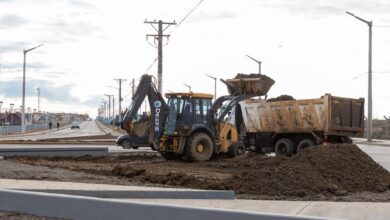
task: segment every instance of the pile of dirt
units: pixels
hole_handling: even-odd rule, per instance
[[[296,99],[289,95],[281,95],[275,98],[271,98],[266,101],[268,102],[283,101],[295,100]]]
[[[36,166],[44,166],[52,168],[59,168],[92,174],[100,177],[107,176],[107,183],[128,181],[132,185],[165,186],[220,190],[234,190],[240,198],[263,199],[327,200],[364,201],[390,201],[390,173],[375,162],[355,145],[351,144],[334,144],[317,146],[303,150],[291,157],[275,157],[258,154],[252,152],[236,158],[229,158],[219,157],[209,162],[166,161],[161,156],[122,155],[105,157],[53,158],[30,158],[26,157],[10,158],[4,158]],[[50,180],[50,175],[45,178]]]
[[[239,194],[275,196],[278,197],[300,197],[321,195],[326,196],[343,196],[351,193],[370,192],[381,193],[390,189],[390,173],[375,162],[355,145],[349,144],[338,144],[336,145],[318,146],[304,150],[298,154],[289,158],[283,157],[269,157],[262,155],[251,153],[242,158],[228,159],[199,163],[199,167],[206,167],[223,170],[230,170],[232,174],[229,178],[220,179],[200,177],[196,177],[184,172],[170,172],[164,175],[158,174],[155,175],[150,172],[141,171],[136,171],[130,167],[122,169],[117,167],[113,168],[113,173],[118,174],[117,169],[122,170],[119,175],[126,176],[130,169],[130,176],[133,177],[138,173],[138,180],[165,185],[170,185],[186,187],[207,189],[232,190]]]
[[[390,189],[390,173],[375,162],[355,145],[349,144],[336,144],[338,145],[325,146],[323,145],[312,148],[306,149],[290,158],[258,158],[255,156],[247,160],[243,160],[232,166],[237,167],[232,178],[220,182],[220,188],[235,190],[237,193],[252,194],[275,196],[289,196],[300,197],[320,195],[329,196],[339,196],[346,195],[350,193],[371,192],[379,193],[384,192]]]
[[[234,79],[238,79],[253,78],[259,78],[263,79],[268,78],[268,79],[274,81],[271,78],[267,76],[262,74],[254,73],[248,74],[238,73],[234,78]]]

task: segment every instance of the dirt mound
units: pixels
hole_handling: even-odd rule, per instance
[[[263,80],[268,80],[273,81],[273,79],[272,79],[266,75],[262,74],[254,73],[248,74],[238,73],[234,78],[234,79],[238,79],[253,78],[261,78]]]
[[[319,146],[310,149],[306,149],[298,154],[290,158],[259,158],[253,157],[248,160],[238,161],[237,167],[242,168],[235,171],[232,178],[223,181],[219,184],[226,188],[233,189],[238,193],[267,195],[274,196],[295,196],[300,197],[318,195],[345,195],[349,193],[367,192],[383,192],[390,189],[390,173],[376,163],[356,146],[349,144],[339,144],[328,146]]]
[[[266,101],[268,102],[283,101],[295,100],[296,99],[289,95],[281,95],[275,98],[271,98]]]
[[[5,161],[10,159],[13,165],[19,162],[32,165],[66,169],[75,171],[82,177],[81,172],[87,173],[86,177],[92,174],[99,178],[99,184],[105,176],[107,183],[123,184],[127,182],[132,185],[163,186],[169,186],[204,189],[234,190],[240,198],[253,199],[276,199],[309,200],[377,201],[390,201],[390,173],[375,162],[355,145],[351,144],[337,144],[325,146],[318,146],[300,151],[300,153],[291,157],[272,157],[252,152],[235,158],[226,158],[221,155],[208,162],[168,161],[157,155],[111,155],[107,157],[57,157],[53,158],[25,157],[5,157]],[[26,179],[26,174],[21,172],[13,172],[12,177]],[[55,176],[45,175],[45,179],[59,180]],[[64,173],[62,179],[69,180],[68,174]],[[3,177],[9,178],[10,173],[3,173]],[[82,179],[82,182],[91,181],[87,177]],[[23,171],[27,166],[22,166]]]
[[[214,161],[203,163],[198,163],[199,167],[204,167],[222,170],[230,170],[232,174],[229,178],[217,179],[210,173],[210,177],[198,177],[182,172],[170,172],[164,175],[141,171],[138,175],[138,180],[160,184],[195,188],[210,189],[225,189],[234,190],[239,194],[243,194],[282,197],[311,197],[320,195],[327,196],[343,196],[351,193],[370,192],[380,193],[390,189],[390,173],[376,163],[356,146],[351,144],[336,144],[338,145],[323,146],[323,145],[304,150],[298,154],[288,158],[284,158],[270,157],[253,153],[248,154],[244,157]],[[132,177],[136,172],[133,168],[129,168]],[[125,168],[122,172],[127,172]]]

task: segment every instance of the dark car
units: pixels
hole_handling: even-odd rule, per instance
[[[117,138],[116,143],[117,146],[122,146],[123,149],[131,149],[129,148],[137,149],[140,147],[149,147],[150,145],[148,139],[149,139],[148,135],[142,136],[144,137],[139,137],[126,134],[127,135],[122,135]]]

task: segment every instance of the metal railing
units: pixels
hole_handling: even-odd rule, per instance
[[[5,126],[0,126],[0,134],[10,134],[18,132],[21,132],[21,126],[19,125],[3,125]],[[31,131],[44,130],[49,128],[48,124],[46,123],[42,124],[32,124],[26,125],[26,130],[27,132]]]

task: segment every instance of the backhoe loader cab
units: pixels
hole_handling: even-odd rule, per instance
[[[167,105],[169,109],[165,124],[163,135],[160,140],[160,150],[164,157],[171,159],[171,157],[179,157],[185,154],[190,159],[201,161],[204,160],[208,160],[214,150],[215,130],[213,124],[213,119],[212,102],[213,96],[209,94],[197,93],[167,93],[166,96],[168,100]]]

